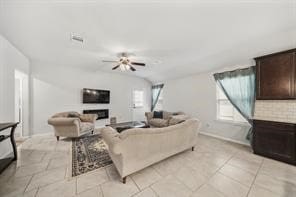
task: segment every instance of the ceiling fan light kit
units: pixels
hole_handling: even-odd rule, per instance
[[[126,71],[131,69],[131,67],[129,65],[125,64],[120,64],[120,66],[119,66],[121,71]]]

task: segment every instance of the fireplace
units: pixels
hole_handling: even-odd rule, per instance
[[[83,114],[96,114],[98,115],[97,120],[102,119],[108,119],[109,117],[109,110],[107,109],[98,109],[96,110],[83,110]]]

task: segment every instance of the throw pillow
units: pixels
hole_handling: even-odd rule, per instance
[[[79,116],[80,120],[83,122],[88,122],[89,121],[89,117],[87,115],[83,114]]]
[[[150,120],[149,124],[153,127],[161,128],[162,127],[167,127],[168,125],[168,120],[164,119],[155,118],[155,119]]]
[[[153,114],[153,118],[158,118],[163,119],[163,112],[161,111],[154,111]]]

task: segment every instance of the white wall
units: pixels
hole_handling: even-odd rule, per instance
[[[165,85],[163,90],[164,104],[164,110],[173,111],[183,111],[201,120],[202,124],[201,131],[211,135],[214,135],[247,144],[249,143],[245,138],[248,132],[249,126],[245,125],[227,123],[216,120],[216,84],[212,74],[215,72],[211,72],[209,73],[204,73],[183,78],[173,80],[165,81],[164,83]]]
[[[15,68],[25,73],[29,74],[30,70],[29,61],[26,57],[2,36],[0,34],[0,122],[14,122],[15,118],[14,101],[14,92]],[[11,148],[8,141],[0,144],[0,158],[8,152]]]
[[[75,111],[82,112],[83,109],[109,109],[109,117],[116,116],[118,122],[135,120],[145,120],[144,112],[150,109],[151,83],[143,79],[109,72],[96,72],[61,66],[60,67],[51,65],[40,65],[40,63],[32,63],[32,73],[31,77],[32,89],[32,98],[33,107],[31,116],[33,120],[33,134],[39,134],[53,132],[53,128],[47,124],[47,119],[57,112],[70,111]],[[110,90],[110,104],[82,104],[82,97],[81,90],[84,88],[103,89]],[[143,109],[138,109],[133,116],[132,101],[132,89],[137,89],[144,90],[145,96],[145,105]],[[103,126],[109,122],[109,119],[105,119],[96,121],[96,126],[99,127]]]

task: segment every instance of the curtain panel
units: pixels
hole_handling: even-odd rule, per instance
[[[256,82],[256,69],[254,65],[252,67],[219,73],[214,74],[214,78],[225,94],[228,99],[231,103],[244,118],[250,123],[251,127],[246,137],[252,143],[252,133],[253,119],[256,94],[256,88],[255,90]]]
[[[158,102],[159,96],[164,86],[164,84],[159,84],[157,85],[153,85],[152,88],[152,98],[151,107],[151,111],[153,111],[156,106],[157,102]]]

